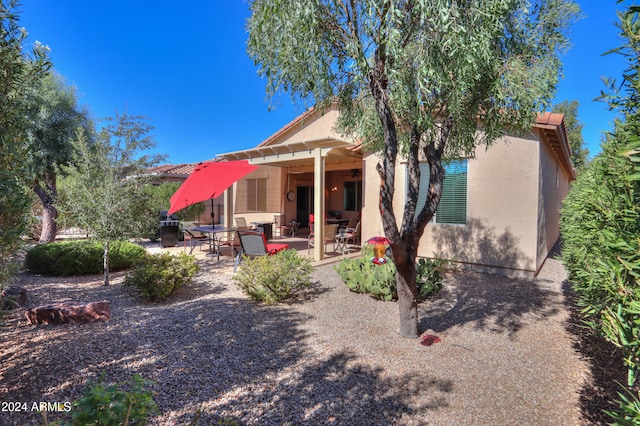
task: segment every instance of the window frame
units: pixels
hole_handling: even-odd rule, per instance
[[[441,200],[435,213],[430,223],[442,225],[466,225],[468,221],[468,158],[463,158],[450,161],[444,164],[445,170]],[[420,174],[420,189],[417,201],[416,208],[420,210],[427,200],[427,194],[429,183],[429,164],[425,162],[419,162]],[[446,209],[448,201],[453,203],[451,208],[456,210],[461,209],[463,211],[441,212],[444,200]],[[451,176],[463,175],[464,173],[464,178],[459,176],[455,183],[457,187],[451,187],[452,181],[447,181],[447,175]],[[407,177],[406,182],[406,188],[407,190],[409,181]],[[451,195],[448,191],[457,191]],[[463,196],[462,200],[456,199]],[[458,173],[451,173],[453,171]]]

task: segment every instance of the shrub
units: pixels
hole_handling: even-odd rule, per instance
[[[417,262],[416,269],[416,278],[419,296],[424,298],[430,295],[438,293],[441,290],[443,277],[440,273],[440,269],[444,268],[449,262],[445,260],[422,258]]]
[[[352,292],[368,294],[377,299],[388,301],[397,299],[396,278],[396,267],[391,261],[381,265],[374,264],[371,260],[373,256],[373,249],[371,245],[363,245],[361,257],[350,259],[344,259],[334,268],[343,281]],[[433,259],[420,259],[416,266],[416,278],[418,293],[421,298],[437,293],[442,287],[442,277],[438,271],[446,262],[441,260]]]
[[[149,416],[158,413],[158,408],[152,397],[152,392],[145,387],[151,383],[146,381],[136,374],[131,381],[125,383],[105,385],[102,376],[99,382],[89,387],[85,392],[83,396],[74,402],[74,409],[78,411],[74,412],[72,424],[77,425],[146,425]]]
[[[25,267],[30,273],[51,276],[72,276],[98,274],[103,272],[103,261],[104,247],[102,243],[94,240],[72,240],[68,241],[56,242],[36,246],[26,252]],[[131,267],[147,253],[144,248],[134,243],[126,241],[115,241],[110,244],[109,254],[110,262],[110,271],[120,271]]]
[[[637,184],[626,179],[632,171],[632,163],[616,154],[620,145],[614,140],[609,140],[603,147],[603,153],[592,161],[585,172],[579,175],[563,205],[560,225],[563,238],[562,260],[569,273],[569,278],[576,295],[587,325],[624,351],[624,360],[629,370],[628,383],[633,385],[640,355],[640,311],[635,306],[640,300],[637,290],[640,223],[640,210]]]
[[[396,267],[391,261],[381,265],[377,265],[372,262],[373,253],[370,246],[365,245],[363,248],[363,255],[357,258],[344,259],[337,265],[334,268],[343,281],[351,291],[368,294],[377,299],[389,301],[397,298],[396,283]]]
[[[146,255],[127,275],[122,286],[133,286],[137,287],[141,295],[147,298],[151,301],[161,301],[166,299],[186,283],[200,270],[193,256],[181,253],[177,256],[173,256],[169,253]]]
[[[234,278],[241,290],[252,299],[268,303],[272,303],[289,298],[296,292],[312,285],[310,274],[313,270],[310,259],[305,257],[298,256],[296,251],[287,249],[270,256],[261,256],[251,259],[245,258],[241,269]]]

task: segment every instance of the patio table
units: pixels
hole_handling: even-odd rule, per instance
[[[219,262],[220,252],[220,239],[215,236],[221,233],[235,232],[237,228],[220,226],[221,225],[214,225],[212,226],[199,226],[191,228],[188,228],[189,231],[193,231],[203,233],[209,235],[210,254],[213,255],[215,250],[215,254],[217,254],[217,259]]]

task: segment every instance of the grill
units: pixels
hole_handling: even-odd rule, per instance
[[[180,221],[174,214],[167,216],[168,210],[160,210],[159,213],[159,222],[161,243],[162,247],[170,247],[177,246],[179,238],[179,231]]]

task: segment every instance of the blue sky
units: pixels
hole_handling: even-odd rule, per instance
[[[51,48],[50,56],[56,70],[77,88],[80,103],[88,108],[96,119],[123,113],[148,116],[154,128],[153,135],[157,143],[156,151],[168,155],[168,163],[191,163],[210,159],[221,153],[254,147],[303,111],[303,105],[293,105],[285,95],[276,101],[271,111],[265,92],[265,81],[256,76],[256,68],[245,52],[245,22],[249,15],[247,2],[239,0],[221,1],[197,0],[181,3],[177,2],[137,0],[100,2],[73,0],[25,0],[20,9],[20,25],[26,27],[31,42],[37,40]],[[614,25],[617,20],[615,12],[623,7],[612,0],[578,0],[586,17],[575,24],[572,33],[573,48],[564,56],[565,72],[558,89],[557,100],[579,100],[579,119],[584,125],[583,136],[592,154],[598,152],[602,133],[610,129],[614,116],[604,103],[593,101],[604,87],[601,77],[620,77],[625,64],[618,55],[600,56],[604,52],[621,45],[621,40]]]

